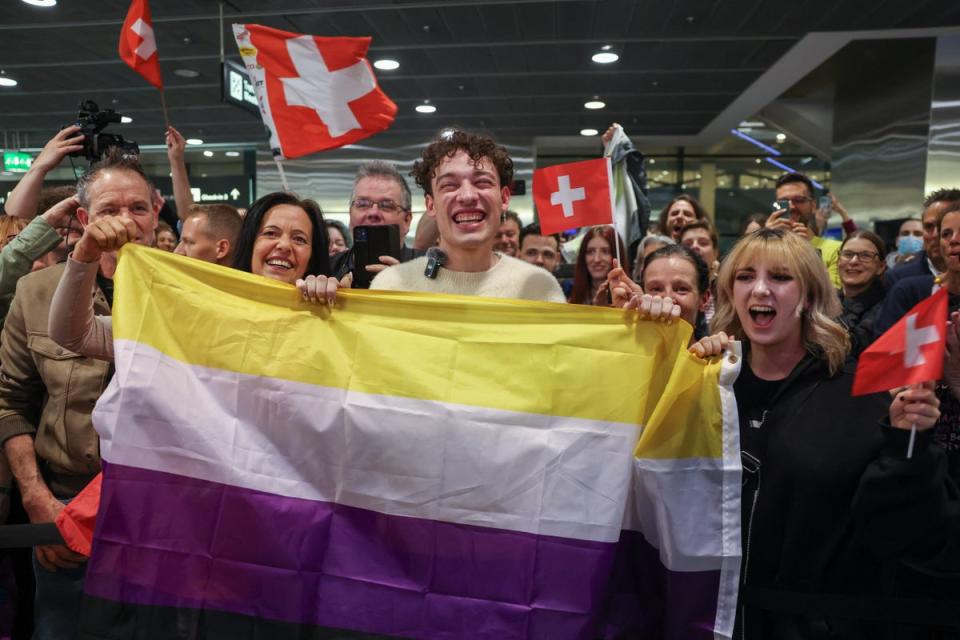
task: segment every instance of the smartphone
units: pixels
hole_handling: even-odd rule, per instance
[[[391,256],[399,260],[401,247],[398,225],[380,225],[372,226],[362,225],[353,228],[353,288],[369,288],[371,281],[376,274],[368,272],[365,267],[369,265],[380,264],[379,257],[384,255]]]
[[[783,200],[778,200],[774,203],[775,211],[783,210],[787,212],[790,208],[790,200],[782,199]]]
[[[832,198],[828,195],[824,195],[819,198],[818,208],[829,212],[832,208]]]

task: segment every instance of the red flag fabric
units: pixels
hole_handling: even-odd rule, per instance
[[[67,546],[72,550],[83,555],[90,556],[97,512],[99,508],[102,478],[101,472],[64,508],[56,518],[55,523]]]
[[[612,172],[609,158],[598,159],[557,165],[535,170],[533,178],[533,194],[542,232],[546,234],[558,233],[570,229],[587,226],[611,224],[613,220],[613,199]]]
[[[851,394],[860,395],[884,391],[911,384],[942,378],[948,308],[947,290],[941,287],[937,292],[919,303],[860,355]]]
[[[121,31],[119,45],[119,55],[124,62],[158,89],[162,89],[163,85],[149,5],[147,0],[133,0],[129,9]]]
[[[371,37],[320,37],[287,32],[255,24],[235,25],[234,34],[243,60],[257,92],[264,124],[271,130],[271,147],[289,159],[352,143],[387,129],[395,119],[397,107],[379,87],[366,55]]]

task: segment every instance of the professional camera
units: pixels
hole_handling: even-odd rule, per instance
[[[101,133],[109,124],[121,122],[121,115],[110,109],[101,110],[93,100],[86,100],[80,103],[78,115],[75,124],[81,129],[80,133],[84,134],[83,149],[70,155],[76,157],[84,157],[92,164],[98,161],[107,153],[110,148],[118,148],[125,154],[138,156],[140,152],[138,144],[132,141],[127,141],[120,135]]]

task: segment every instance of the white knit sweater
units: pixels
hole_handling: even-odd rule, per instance
[[[415,291],[503,298],[510,298],[563,303],[565,298],[557,280],[546,270],[511,257],[498,254],[499,259],[491,269],[481,272],[462,272],[441,268],[434,280],[423,275],[428,259],[423,257],[385,269],[372,280],[371,289],[402,291]]]

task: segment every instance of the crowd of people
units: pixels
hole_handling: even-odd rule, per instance
[[[893,253],[874,232],[858,229],[844,209],[843,241],[827,238],[812,182],[801,173],[784,174],[776,183],[776,199],[785,206],[744,219],[743,236],[724,257],[709,212],[691,195],[678,195],[664,207],[647,237],[628,248],[610,225],[580,230],[576,255],[564,258],[567,239],[525,224],[509,209],[514,166],[506,149],[487,136],[449,130],[427,145],[411,174],[423,194],[426,212],[414,231],[414,247],[402,243],[411,230],[413,195],[405,177],[389,162],[369,161],[358,168],[349,204],[350,226],[326,220],[316,202],[283,191],[263,195],[242,214],[228,205],[196,205],[190,197],[182,136],[172,128],[166,134],[179,228],[158,221],[163,202],[137,160],[111,151],[66,191],[43,190],[44,176],[82,142],[75,126],[56,133],[8,198],[0,225],[0,426],[0,495],[10,522],[49,523],[102,467],[90,412],[112,376],[112,282],[120,246],[132,241],[289,284],[311,303],[335,304],[338,290],[353,286],[358,273],[368,274],[371,289],[420,291],[614,307],[641,322],[684,322],[691,326],[690,352],[701,358],[739,357],[740,373],[735,384],[743,468],[741,584],[735,638],[960,638],[960,312],[960,189],[931,193],[917,219],[904,221]],[[857,354],[939,286],[948,288],[952,312],[944,379],[868,396],[850,395]],[[70,638],[81,600],[85,558],[58,543],[35,546],[32,570],[15,567],[17,631],[42,638]],[[364,264],[355,248],[355,228],[396,224],[401,246]],[[906,445],[913,429],[919,433],[910,456]]]

